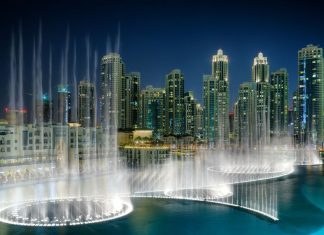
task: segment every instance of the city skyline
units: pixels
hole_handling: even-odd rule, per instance
[[[0,188],[0,233],[5,235],[18,234],[141,234],[210,234],[324,234],[324,166],[324,39],[322,5],[321,1],[297,2],[277,0],[216,1],[212,0],[191,1],[185,0],[2,0],[0,4]]]
[[[38,1],[33,1],[29,4],[18,1],[3,3],[3,15],[6,19],[1,23],[2,29],[1,60],[5,62],[10,54],[11,35],[13,30],[17,40],[20,22],[22,26],[24,41],[24,58],[32,58],[31,46],[37,35],[40,21],[42,22],[44,59],[47,60],[48,48],[52,45],[53,57],[53,80],[59,78],[59,61],[65,46],[67,27],[70,31],[70,59],[73,55],[73,45],[76,40],[78,63],[77,74],[78,80],[82,80],[86,73],[83,59],[86,52],[85,45],[85,38],[89,36],[92,49],[96,49],[99,60],[106,52],[106,46],[107,34],[111,37],[112,47],[118,47],[122,57],[127,62],[129,71],[141,71],[142,84],[160,87],[164,85],[164,75],[169,71],[175,68],[181,69],[187,79],[185,90],[193,90],[196,99],[202,102],[201,75],[209,73],[211,58],[221,47],[229,57],[230,99],[231,109],[236,99],[240,83],[250,80],[250,65],[255,55],[261,51],[269,58],[270,72],[286,67],[289,74],[289,98],[297,86],[297,51],[308,44],[323,45],[323,33],[317,29],[322,17],[314,7],[297,3],[292,6],[288,3],[272,2],[266,7],[249,2],[245,4],[238,3],[231,6],[225,3],[214,3],[207,1],[196,10],[194,4],[181,1],[174,2],[170,9],[161,2],[140,1],[136,3],[125,1],[119,3],[98,1],[92,4],[83,1],[75,6],[71,3],[58,2],[52,5],[45,5]],[[3,63],[0,67],[4,82],[8,81],[9,73],[9,64]],[[31,60],[27,60],[25,67],[27,81],[31,75]],[[313,16],[311,21],[308,17],[302,19],[291,12],[301,11],[306,16]],[[210,17],[211,6],[223,11],[217,11],[217,18]],[[164,11],[172,13],[177,12],[177,17],[165,19]],[[300,25],[305,33],[298,35],[294,29],[295,25]],[[124,16],[137,11],[134,21]],[[51,12],[52,8],[61,9],[62,14],[58,15]],[[266,34],[261,33],[260,24],[269,29]],[[110,13],[104,18],[100,13],[108,9]],[[17,6],[22,6],[31,10],[21,12]],[[0,91],[4,91],[9,85],[5,84]],[[253,13],[254,17],[247,18],[248,13]],[[1,101],[0,106],[3,110],[5,104]],[[151,21],[147,22],[145,17],[150,17]],[[170,34],[174,35],[172,39],[166,36]],[[216,23],[217,19],[221,21],[221,25]],[[55,33],[49,29],[55,27]],[[293,105],[290,98],[289,106]],[[100,24],[102,27],[93,27]],[[288,20],[283,19],[284,15]]]
[[[51,86],[46,78],[50,75],[43,75],[44,93],[47,97],[49,93],[53,94],[52,100],[55,100],[55,94],[57,86],[62,85],[62,81],[67,83],[66,84],[69,88],[70,92],[75,89],[77,93],[78,89],[73,87],[75,82],[79,83],[80,82],[89,79],[89,82],[95,82],[96,89],[100,89],[100,80],[96,77],[100,77],[100,64],[97,60],[101,58],[97,58],[93,60],[98,63],[91,67],[93,68],[88,68],[91,74],[76,78],[76,81],[71,79],[77,75],[71,75],[76,72],[71,69],[70,70],[67,75],[60,75],[57,80],[52,81]],[[239,84],[235,84],[235,82],[231,82],[231,77],[227,75],[229,78],[229,90],[231,91],[230,98],[229,108],[229,112],[233,112],[235,103],[239,97],[239,88],[235,93],[233,90],[233,86],[239,85],[243,83],[253,81],[255,75],[252,74],[252,78],[244,80],[243,82]],[[204,101],[203,87],[204,85],[204,76],[209,73],[213,73],[213,71],[209,71],[204,74],[202,74],[198,84],[202,91],[200,98],[194,91],[197,90],[197,86],[188,88],[188,84],[184,86],[184,90],[193,92],[195,98],[201,105]],[[293,99],[294,93],[299,87],[292,87],[291,84],[292,76],[288,76],[288,85],[289,89],[288,102],[288,109],[293,109]],[[28,83],[26,87],[26,82],[24,79],[29,76],[23,76],[23,88],[28,90],[24,90],[24,100],[29,100],[28,97],[32,91],[33,88],[29,87],[30,85]],[[270,65],[266,73],[268,73],[267,84],[270,79],[270,74],[274,74],[281,70],[285,70],[289,75],[289,73],[285,67],[279,68],[276,70],[272,70]],[[156,88],[166,87],[164,83],[158,86],[153,85],[155,82],[149,82],[145,84],[140,84],[140,89],[143,90],[148,86],[152,86]],[[4,115],[4,110],[10,106],[10,102],[9,97],[1,101],[3,108],[0,117]],[[124,77],[130,76],[134,73],[140,73],[141,78],[141,82],[142,80],[141,71],[135,72],[130,72],[129,69],[127,74],[123,74]],[[115,54],[119,56],[123,59],[123,57],[121,54],[114,52],[110,52],[104,55],[103,55],[101,59],[106,56],[111,54]],[[210,57],[213,58],[220,51],[224,51],[220,48]],[[58,70],[61,74],[65,72],[65,68],[60,67]],[[229,72],[226,72],[230,74],[232,70],[230,65],[230,61],[228,61]],[[258,52],[258,56],[263,56],[263,52]],[[180,68],[176,67],[170,70],[181,70]],[[301,47],[313,46],[313,44],[308,44]],[[100,97],[97,97],[97,103],[100,104]],[[251,64],[256,63],[255,60],[258,57],[255,57]],[[191,82],[186,79],[184,84]],[[8,80],[8,87],[11,87]],[[23,107],[26,108],[26,101]],[[14,76],[16,76],[18,81],[18,74]],[[160,79],[165,82],[166,79]],[[14,61],[18,60],[18,58],[15,58]],[[164,76],[168,73],[165,71]],[[314,45],[315,47],[319,46],[321,48],[319,45]],[[16,62],[16,66],[18,66],[18,62]],[[20,101],[17,98],[17,103]],[[15,49],[17,51],[17,44]],[[95,81],[90,79],[97,79]],[[87,76],[91,76],[88,79]],[[51,76],[54,77],[53,73]],[[297,50],[298,52],[301,48]],[[267,59],[269,57],[264,57]],[[73,62],[68,62],[69,64]],[[209,62],[212,63],[212,60]],[[48,89],[51,88],[51,91]],[[46,66],[45,69],[46,72]]]
[[[270,74],[268,59],[261,51],[255,56],[251,69],[251,80],[240,84],[240,88],[233,112],[229,112],[229,76],[228,57],[220,48],[213,57],[211,64],[211,75],[203,75],[203,103],[199,103],[191,91],[185,91],[185,77],[180,69],[174,69],[165,76],[165,87],[157,88],[148,86],[142,91],[141,86],[141,74],[137,72],[130,72],[126,70],[126,65],[119,53],[111,52],[101,58],[100,67],[100,80],[97,81],[96,69],[98,65],[94,62],[93,76],[90,76],[90,67],[87,68],[87,80],[81,80],[78,85],[75,74],[75,56],[74,60],[74,75],[73,86],[69,85],[67,62],[68,56],[62,59],[61,74],[61,84],[55,86],[56,92],[52,95],[47,95],[46,90],[51,94],[52,83],[45,89],[43,85],[40,49],[35,50],[33,61],[33,92],[31,105],[20,98],[25,94],[22,84],[22,68],[21,64],[22,54],[17,57],[13,52],[10,58],[11,69],[17,69],[10,79],[10,98],[9,107],[4,108],[7,124],[12,125],[19,125],[32,124],[36,126],[46,124],[67,126],[78,121],[82,128],[98,127],[108,131],[113,135],[118,131],[125,132],[138,129],[152,129],[155,140],[159,141],[170,136],[184,137],[189,136],[193,137],[192,141],[203,142],[207,143],[210,147],[224,149],[235,146],[244,149],[250,149],[256,146],[266,146],[288,136],[295,146],[313,144],[319,146],[323,145],[323,123],[324,119],[323,110],[323,55],[322,48],[310,44],[299,50],[299,88],[292,98],[293,104],[292,110],[288,108],[288,74],[286,69],[282,68]],[[100,85],[100,91],[97,96],[96,89],[98,81]],[[27,111],[26,107],[31,107],[31,113]],[[292,114],[288,124],[288,113]],[[21,51],[21,42],[17,48]],[[293,123],[294,129],[288,129]],[[11,51],[16,51],[13,45]],[[16,86],[19,90],[15,91]]]

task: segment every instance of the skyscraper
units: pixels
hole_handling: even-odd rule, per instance
[[[235,111],[236,127],[237,143],[241,148],[250,149],[255,147],[257,143],[257,137],[258,139],[257,130],[257,124],[256,120],[257,116],[256,113],[257,95],[256,97],[257,91],[257,83],[253,82],[247,82],[240,85],[239,92],[239,98],[234,111]]]
[[[42,99],[43,101],[43,121],[46,123],[50,123],[54,120],[52,120],[53,112],[53,103],[49,96],[46,94],[44,94]]]
[[[41,125],[48,122],[45,119],[45,103],[48,107],[49,103],[49,101],[47,96],[44,93],[43,95],[39,94],[38,98],[37,96],[34,103],[35,105],[35,118],[36,116],[35,123],[37,125]],[[48,108],[47,106],[46,108]]]
[[[300,134],[299,127],[300,129],[299,120],[299,99],[298,90],[293,93],[293,129],[294,143],[300,143]]]
[[[195,117],[194,121],[195,123],[195,127],[194,136],[198,138],[198,139],[202,139],[204,134],[204,111],[202,105],[198,103],[196,103],[195,108]]]
[[[235,127],[237,133],[239,146],[246,149],[259,148],[270,143],[270,95],[271,87],[269,83],[269,66],[266,57],[260,52],[254,60],[252,67],[252,82],[244,83],[240,85],[239,95],[239,99],[235,109],[235,122],[237,123],[237,127]]]
[[[239,99],[235,101],[233,109],[233,115],[234,113],[233,122],[233,128],[232,143],[236,145],[237,146],[239,146],[239,126],[240,128],[239,121]]]
[[[184,131],[186,135],[189,135],[194,136],[195,134],[195,124],[196,106],[196,101],[194,98],[192,90],[184,93],[184,108],[185,112],[184,116],[185,122],[184,120],[185,125],[185,129]]]
[[[122,89],[125,67],[124,63],[122,59],[118,53],[110,53],[110,54],[103,56],[101,60],[101,83],[100,87],[101,91],[100,98],[101,118],[101,124],[105,129],[109,127],[114,128],[125,128],[126,124],[125,115],[125,111],[122,105],[122,98],[125,94],[125,90]]]
[[[264,82],[268,83],[269,81],[269,67],[267,59],[267,57],[264,57],[262,52],[259,52],[258,56],[254,58],[254,60],[252,68],[252,81],[255,82],[259,83],[260,82]]]
[[[270,89],[271,87],[269,83],[269,66],[267,58],[262,55],[261,51],[256,58],[255,56],[252,68],[252,82],[256,82],[256,109],[254,110],[256,113],[256,127],[258,146],[260,147],[265,145],[270,144]]]
[[[259,82],[261,83],[256,83],[256,88],[256,112],[257,117],[256,120],[257,124],[258,142],[259,147],[264,146],[270,144],[270,92],[271,88],[269,83]]]
[[[125,128],[127,129],[131,129],[138,128],[139,126],[139,110],[140,88],[140,73],[138,72],[131,72],[126,75],[123,79],[123,93],[124,91],[126,96],[122,97],[122,106],[125,111],[125,121],[126,119]]]
[[[299,126],[299,139],[301,143],[314,144],[322,142],[324,137],[324,92],[323,69],[323,51],[320,47],[310,44],[298,51],[298,96],[299,106],[298,110]]]
[[[95,127],[96,123],[96,95],[95,84],[92,83],[88,81],[82,80],[84,81],[80,81],[78,88],[78,118],[79,122],[82,127]]]
[[[228,118],[229,110],[229,90],[228,67],[228,56],[223,54],[223,50],[219,49],[216,55],[213,56],[212,61],[212,75],[204,75],[203,80],[203,98],[204,102],[205,124],[205,137],[210,144],[223,148],[227,146],[229,142],[229,116]]]
[[[216,114],[215,119],[216,123],[215,127],[216,135],[216,146],[224,148],[229,144],[229,90],[228,67],[228,56],[223,54],[223,50],[219,49],[216,55],[213,56],[212,61],[212,75],[216,80]]]
[[[215,144],[216,133],[215,130],[216,126],[217,100],[217,92],[216,88],[217,84],[216,78],[210,75],[203,75],[203,91],[204,113],[204,136],[207,141],[211,144]]]
[[[234,144],[235,137],[233,136],[235,136],[234,127],[234,120],[235,120],[234,116],[234,112],[230,112],[229,115],[229,140],[231,144]]]
[[[153,130],[154,137],[160,139],[164,135],[165,131],[166,122],[165,113],[166,93],[164,88],[155,88],[151,86],[147,86],[146,88],[141,91],[140,100],[140,116],[139,114],[140,122],[140,127],[142,128],[149,129]]]
[[[57,89],[57,123],[63,125],[67,125],[70,121],[71,123],[71,92],[69,91],[69,87],[66,85],[59,85]]]
[[[166,128],[166,134],[171,135],[184,135],[184,77],[179,69],[173,69],[170,73],[166,75],[166,123],[167,121]]]
[[[288,134],[288,96],[288,74],[286,69],[281,69],[271,74],[270,83],[271,87],[270,116],[270,131],[272,136],[280,136]]]
[[[288,136],[293,137],[294,137],[294,112],[293,108],[289,108],[288,111]],[[290,139],[293,141],[294,141],[294,139]]]

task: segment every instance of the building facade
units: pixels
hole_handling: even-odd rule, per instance
[[[196,105],[197,103],[195,99],[194,98],[192,90],[184,93],[184,111],[185,109],[184,120],[185,125],[184,128],[184,133],[187,135],[195,136],[195,127]]]
[[[255,111],[256,113],[256,117],[255,122],[256,120],[257,142],[257,146],[260,147],[270,144],[270,96],[271,86],[269,83],[269,66],[267,57],[264,57],[261,51],[256,58],[255,56],[252,68],[252,82],[256,82],[256,107]]]
[[[184,134],[184,120],[185,122],[184,115],[184,76],[179,69],[173,69],[170,73],[166,75],[166,134],[169,135],[180,135],[180,136]]]
[[[300,142],[300,134],[299,127],[300,129],[299,120],[299,99],[298,90],[293,93],[293,136],[294,136],[293,140],[295,144],[301,143]]]
[[[125,95],[122,98],[122,106],[125,111],[125,128],[127,129],[131,129],[138,128],[139,126],[139,114],[140,92],[140,77],[141,77],[139,72],[133,72],[126,74],[124,78],[123,79],[123,91],[125,91]]]
[[[264,82],[268,83],[269,81],[269,67],[267,57],[264,57],[262,52],[259,52],[257,57],[254,58],[252,69],[252,81],[255,82],[259,83],[260,82]]]
[[[266,56],[265,58],[261,52],[254,59],[252,67],[252,82],[247,82],[240,85],[238,102],[235,104],[234,115],[235,131],[237,138],[236,142],[241,148],[248,149],[258,149],[270,144],[270,98],[271,86],[269,82],[269,65]]]
[[[59,85],[57,89],[57,105],[56,122],[57,124],[66,125],[70,122],[71,122],[71,113],[72,109],[71,102],[71,93],[68,86],[66,85]]]
[[[229,116],[228,118],[229,110],[229,91],[228,56],[223,54],[223,50],[219,49],[216,55],[213,56],[212,61],[212,75],[216,80],[216,103],[215,130],[216,134],[215,138],[217,147],[224,148],[228,146],[229,142]]]
[[[284,136],[288,134],[288,74],[286,69],[281,69],[271,74],[270,81],[271,88],[270,103],[270,128],[271,136],[275,137]]]
[[[196,111],[195,112],[194,122],[195,122],[194,136],[199,140],[203,140],[204,136],[204,110],[201,104],[200,103],[196,103],[195,108]]]
[[[103,56],[101,60],[101,80],[100,87],[101,91],[100,98],[100,106],[101,112],[100,116],[101,124],[105,129],[112,129],[125,128],[126,126],[125,114],[126,112],[123,106],[122,108],[123,97],[125,97],[125,90],[123,90],[123,78],[125,75],[125,65],[122,59],[118,53],[110,53],[110,54]]]
[[[217,84],[216,78],[210,75],[203,75],[203,91],[204,113],[204,137],[207,141],[209,144],[214,145],[216,140],[215,138],[216,136],[215,127],[216,129],[216,123],[217,101],[217,97],[216,82]]]
[[[299,138],[298,138],[301,144],[317,144],[323,142],[324,113],[324,92],[323,69],[323,49],[317,46],[311,45],[307,45],[306,47],[299,50],[298,53],[298,103]]]
[[[139,115],[140,123],[140,127],[145,129],[149,129],[153,130],[153,136],[158,139],[161,139],[165,133],[166,129],[166,118],[165,113],[166,109],[166,92],[164,88],[155,88],[151,86],[147,86],[146,88],[141,91],[140,102],[140,117]]]
[[[96,125],[96,93],[95,84],[92,83],[84,80],[79,82],[78,89],[78,120],[81,126],[84,127],[95,127]]]
[[[243,149],[251,149],[256,147],[257,141],[257,121],[256,123],[257,116],[256,111],[257,95],[256,97],[257,91],[257,84],[254,82],[247,82],[240,85],[239,92],[239,98],[237,103],[235,106],[235,117],[236,125],[235,130],[236,128],[237,142],[238,146]]]
[[[213,56],[212,61],[212,75],[204,75],[203,80],[203,98],[204,102],[205,124],[205,137],[209,144],[217,147],[224,148],[228,146],[229,142],[229,120],[228,116],[229,112],[229,89],[228,66],[228,56],[223,54],[223,50],[219,49],[216,55]]]

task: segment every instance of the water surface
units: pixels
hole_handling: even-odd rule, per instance
[[[29,235],[33,234],[42,235],[87,235],[92,234],[99,235],[103,234],[146,235],[150,234],[159,235],[209,234],[277,234],[324,234],[324,170],[323,166],[317,166],[315,167],[301,167],[297,168],[295,173],[287,177],[282,178],[274,182],[278,190],[279,217],[280,221],[276,222],[272,222],[261,217],[237,209],[219,205],[197,202],[163,199],[133,199],[134,207],[134,211],[129,215],[121,219],[104,223],[72,227],[50,228],[41,228],[25,227],[2,224],[0,224],[0,235]]]

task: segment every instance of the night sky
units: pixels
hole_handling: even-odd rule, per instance
[[[43,76],[45,85],[48,74],[48,52],[51,45],[53,52],[53,67],[54,85],[59,83],[60,62],[65,45],[67,28],[70,32],[70,45],[69,58],[72,58],[74,41],[77,49],[77,76],[80,81],[85,77],[85,65],[86,57],[85,38],[90,37],[92,60],[94,51],[97,51],[99,60],[106,52],[107,36],[109,36],[112,50],[118,50],[118,43],[120,53],[125,63],[127,72],[138,71],[142,73],[142,87],[151,84],[155,86],[164,86],[165,74],[176,68],[181,69],[185,77],[185,90],[193,90],[197,100],[202,101],[202,74],[211,74],[211,59],[220,47],[229,56],[230,64],[230,94],[231,106],[237,97],[239,84],[245,81],[251,81],[251,66],[254,57],[261,51],[267,56],[270,64],[270,71],[274,71],[282,67],[287,68],[289,75],[289,91],[291,96],[297,85],[297,51],[309,43],[324,46],[324,14],[320,3],[315,1],[304,1],[304,3],[295,3],[280,1],[246,1],[242,2],[228,1],[198,1],[194,2],[186,1],[154,0],[126,1],[101,1],[97,0],[87,1],[25,1],[12,0],[0,2],[0,67],[1,91],[0,107],[2,111],[8,102],[8,91],[10,72],[10,56],[11,36],[13,31],[17,40],[19,23],[22,27],[24,44],[24,73],[25,89],[30,92],[33,39],[37,38],[40,22],[42,26],[43,58]]]

